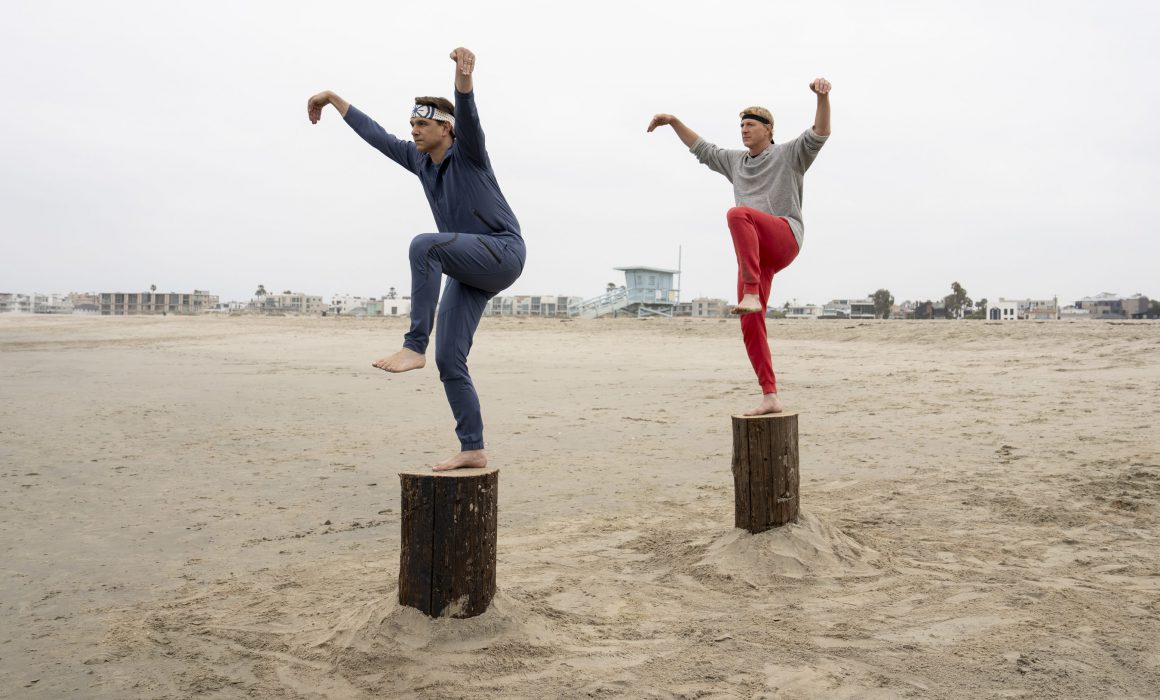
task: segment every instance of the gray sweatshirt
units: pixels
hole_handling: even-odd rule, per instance
[[[779,144],[772,144],[755,157],[751,157],[745,149],[732,150],[718,147],[700,138],[689,148],[699,161],[733,182],[736,205],[750,207],[774,216],[783,217],[788,221],[800,250],[804,237],[804,226],[802,220],[802,194],[804,174],[817,156],[828,137],[819,136],[810,128],[793,140]]]

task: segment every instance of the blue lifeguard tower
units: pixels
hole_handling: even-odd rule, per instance
[[[625,284],[621,287],[608,290],[605,294],[585,301],[569,309],[570,315],[593,318],[609,315],[617,316],[624,315],[639,317],[655,316],[672,317],[679,298],[679,288],[674,286],[674,275],[679,274],[679,270],[642,266],[626,266],[613,268],[625,272]]]

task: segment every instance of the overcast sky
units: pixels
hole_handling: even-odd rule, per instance
[[[476,97],[499,183],[521,222],[529,254],[524,276],[506,293],[596,295],[629,263],[676,268],[682,246],[682,298],[733,295],[737,270],[724,213],[733,204],[731,184],[696,161],[670,130],[644,133],[653,113],[670,112],[717,145],[740,149],[737,110],[755,103],[775,114],[777,141],[790,139],[811,125],[816,101],[807,84],[820,75],[832,81],[833,135],[805,177],[803,253],[774,281],[772,304],[860,296],[886,286],[897,300],[939,298],[958,280],[974,298],[1060,297],[1067,302],[1102,291],[1160,296],[1160,143],[1158,139],[1160,4],[1152,2],[910,2],[572,3],[478,2],[69,2],[6,0],[0,8],[0,74],[7,100],[0,114],[0,293],[208,289],[225,299],[248,300],[257,286],[317,294],[383,295],[390,286],[408,290],[407,242],[435,225],[417,179],[363,143],[330,107],[313,127],[305,116],[306,97],[331,88],[404,139],[413,96],[453,92],[449,51],[460,44],[477,52]]]

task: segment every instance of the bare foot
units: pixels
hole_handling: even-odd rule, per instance
[[[442,471],[453,470],[459,468],[481,468],[487,466],[487,459],[484,449],[462,451],[456,455],[432,467],[434,471]]]
[[[760,300],[755,294],[745,294],[742,299],[730,312],[735,315],[741,315],[753,313],[762,313],[764,310],[761,305]]]
[[[425,366],[425,356],[407,348],[403,348],[395,353],[387,357],[382,358],[374,362],[371,366],[393,373],[398,373],[421,368]]]
[[[784,408],[776,393],[768,393],[763,395],[763,400],[759,406],[744,413],[745,416],[754,416],[778,413],[782,412]]]

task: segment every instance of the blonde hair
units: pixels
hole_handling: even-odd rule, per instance
[[[769,121],[770,137],[770,142],[773,142],[774,119],[772,113],[766,108],[758,106],[752,106],[742,110],[738,116],[744,117],[744,115],[749,114],[765,118]]]

